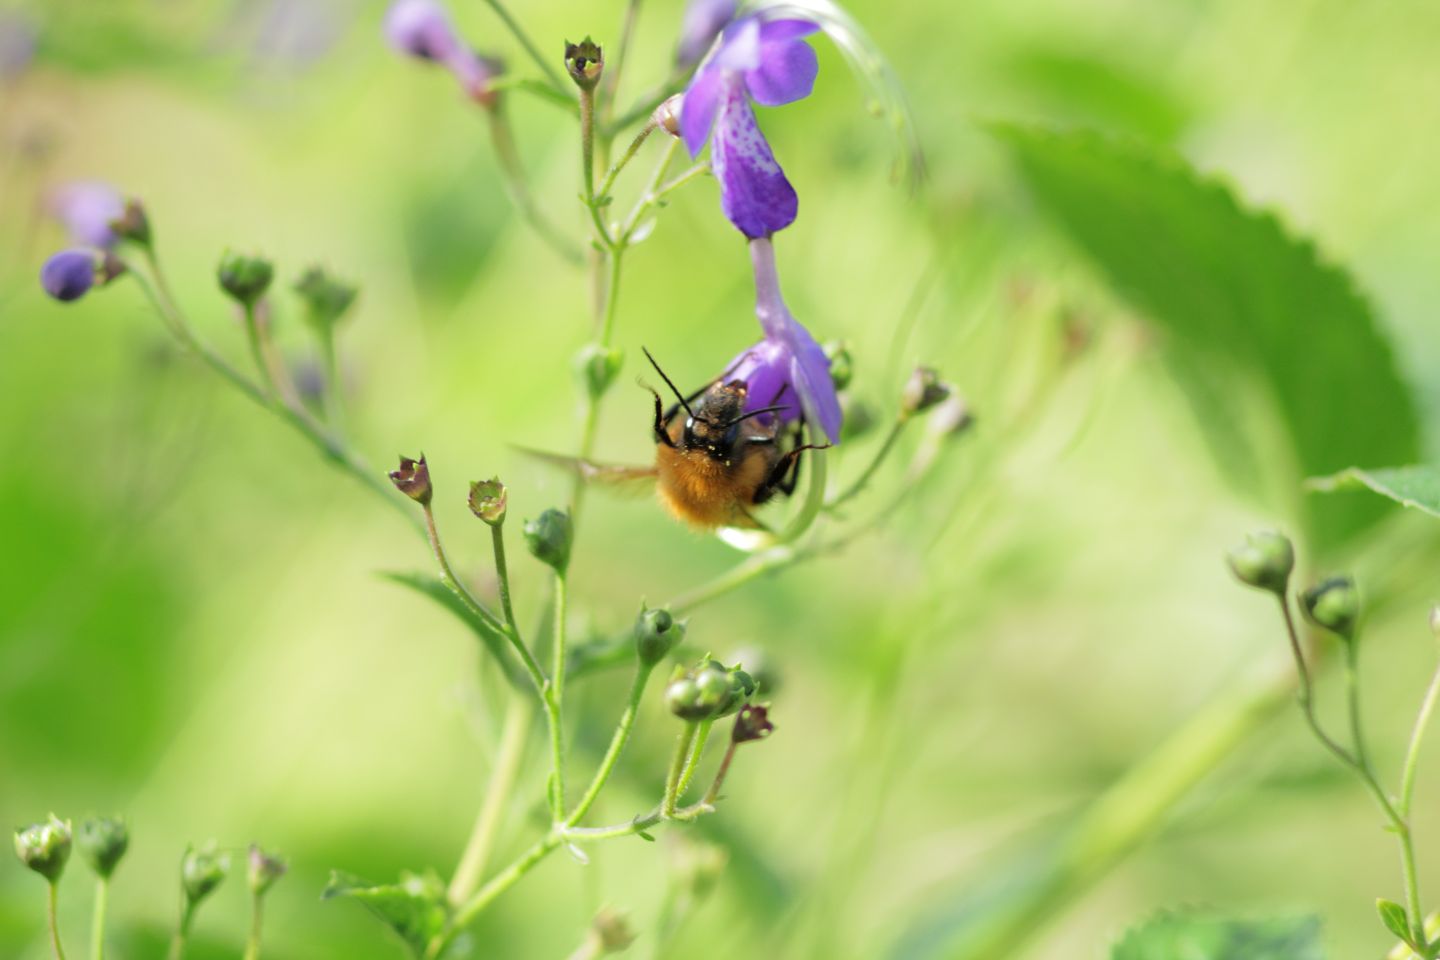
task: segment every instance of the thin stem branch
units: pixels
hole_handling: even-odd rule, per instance
[[[1430,718],[1440,694],[1440,664],[1437,664],[1418,713],[1411,733],[1403,767],[1402,784],[1399,802],[1399,811],[1402,816],[1408,817],[1411,809],[1421,746]]]
[[[637,666],[625,707],[609,745],[593,779],[580,800],[564,823],[567,829],[579,823],[591,808],[613,772],[631,734],[645,688],[654,669],[654,665],[637,662]]]
[[[628,58],[628,54],[639,12],[640,0],[628,0],[615,53],[607,59],[605,74],[602,80],[604,112],[607,117],[613,117],[622,70]]]
[[[538,48],[500,0],[485,0],[514,36],[544,75],[551,86],[562,95],[568,96],[569,88],[553,65],[540,52]]]
[[[47,908],[48,927],[54,954],[57,960],[65,960],[65,956],[58,927],[58,882],[53,880],[48,883]]]
[[[252,890],[251,897],[251,922],[248,936],[242,960],[259,960],[263,923],[263,894]]]
[[[634,158],[643,144],[654,131],[656,126],[653,121],[646,124],[633,140],[622,155],[610,168],[597,189],[597,196],[601,198],[608,198],[620,173]]]
[[[562,824],[565,820],[565,752],[563,718],[564,683],[566,670],[566,641],[567,595],[565,574],[557,569],[554,581],[554,640],[552,645],[553,661],[551,676],[552,680],[547,699],[552,711],[551,735],[553,770],[553,783],[551,795],[553,823]]]
[[[263,347],[258,318],[253,304],[245,304],[244,309],[244,324],[247,340],[252,356],[252,360],[262,383],[264,392],[272,404],[280,404],[280,395]]]
[[[502,103],[497,103],[486,110],[493,146],[502,176],[502,181],[512,204],[537,234],[562,257],[571,263],[578,264],[584,260],[581,250],[539,210],[530,191],[515,142],[512,129]]]
[[[1277,594],[1299,680],[1298,700],[1308,724],[1319,741],[1344,764],[1356,770],[1362,770],[1354,757],[1327,734],[1321,726],[1315,712],[1312,681],[1288,600],[1284,594]]]
[[[447,893],[450,904],[460,906],[473,894],[484,873],[504,811],[518,778],[534,713],[532,705],[521,697],[512,694],[503,723],[500,743],[483,802]]]
[[[845,492],[829,500],[825,505],[826,511],[833,511],[855,497],[866,488],[879,468],[888,457],[901,434],[912,418],[902,414],[897,417],[874,456],[861,474]]]
[[[1352,639],[1345,642],[1345,682],[1348,714],[1353,747],[1357,761],[1373,778],[1375,776],[1363,732],[1363,717],[1361,709],[1358,665],[1359,643]]]
[[[440,539],[431,506],[427,503],[422,505],[425,528],[432,552],[440,571],[440,578],[444,586],[448,589],[478,618],[484,621],[495,630],[508,633],[505,627],[493,613],[476,599],[454,573]]]
[[[194,906],[182,897],[181,915],[177,929],[171,943],[168,956],[170,960],[182,960],[184,955],[194,911]]]
[[[427,947],[425,957],[429,960],[436,960],[459,933],[465,928],[496,898],[507,890],[557,848],[562,842],[561,835],[552,831],[533,845],[519,858],[485,884],[457,911],[453,920],[446,930],[434,938]]]
[[[97,882],[92,923],[91,954],[91,960],[103,960],[104,956],[105,929],[108,905],[108,895],[109,883],[105,877],[99,877]]]
[[[736,750],[739,744],[732,739],[728,745],[711,786],[706,794],[702,804],[708,806],[712,806],[720,799],[720,791],[727,776],[735,755]]]
[[[699,723],[694,740],[692,744],[677,786],[677,802],[684,797],[698,769],[714,723],[714,719],[707,719]]]
[[[660,811],[662,818],[668,819],[675,815],[679,796],[679,787],[684,768],[697,733],[698,723],[688,720],[677,739],[676,748],[671,761]]]

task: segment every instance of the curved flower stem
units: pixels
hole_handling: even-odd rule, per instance
[[[824,505],[825,511],[833,511],[858,495],[868,486],[874,475],[892,451],[896,442],[906,426],[913,418],[903,413],[897,417],[871,461],[860,475],[845,492],[830,499]]]
[[[457,906],[463,904],[474,892],[482,877],[507,803],[518,778],[534,713],[532,705],[521,697],[512,694],[503,723],[500,744],[480,811],[447,893],[450,904]]]
[[[1345,663],[1344,670],[1348,712],[1353,747],[1358,764],[1367,771],[1372,778],[1375,776],[1363,733],[1363,723],[1360,699],[1358,660],[1359,643],[1352,641],[1345,644]]]
[[[441,581],[476,617],[485,622],[495,630],[509,634],[506,628],[491,611],[478,601],[455,575],[440,540],[431,505],[427,503],[422,505],[425,527],[433,555],[439,567]],[[533,658],[529,658],[527,668],[533,663]]]
[[[731,766],[737,748],[739,744],[733,739],[728,743],[726,751],[719,766],[715,777],[701,804],[712,807],[720,798],[720,791]]]
[[[1404,762],[1401,789],[1398,810],[1401,816],[1408,817],[1411,809],[1421,744],[1428,726],[1429,720],[1440,694],[1440,665],[1437,665],[1416,718],[1410,738]]]
[[[510,584],[503,532],[503,522],[491,526],[493,555],[502,610],[507,625],[512,636],[518,640],[519,630],[512,606]]]
[[[652,122],[646,124],[633,140],[622,155],[609,169],[596,191],[597,197],[603,199],[609,198],[612,189],[619,175],[623,170],[634,158],[647,139],[656,130],[656,125]]]
[[[676,794],[678,799],[683,798],[698,769],[700,763],[714,723],[714,718],[699,722],[694,740],[691,747],[678,783]]]
[[[168,954],[169,960],[182,960],[188,940],[189,933],[194,913],[194,905],[182,899],[182,904],[180,920],[175,934],[172,940]]]
[[[264,392],[272,404],[279,404],[280,396],[264,347],[254,304],[245,304],[244,309],[244,323],[248,344],[252,355],[252,359],[262,383]]]
[[[457,910],[451,924],[428,944],[425,954],[426,960],[436,960],[459,933],[465,928],[496,898],[507,890],[558,847],[562,841],[560,834],[552,831],[536,843],[519,858],[485,884],[461,907]]]
[[[594,803],[611,775],[630,737],[645,688],[654,669],[654,665],[637,662],[637,667],[626,704],[606,752],[590,784],[574,809],[563,823],[567,829],[579,823]]]
[[[242,960],[259,960],[263,925],[263,894],[252,891],[251,896],[251,922],[248,936]]]
[[[1329,736],[1321,727],[1315,712],[1312,681],[1287,598],[1282,594],[1277,594],[1292,654],[1299,678],[1298,700],[1308,725],[1319,741],[1344,764],[1358,771],[1362,769],[1352,755]]]
[[[635,123],[650,117],[659,105],[671,96],[682,91],[689,79],[689,71],[673,76],[662,85],[648,91],[639,97],[633,105],[617,118],[605,124],[604,129],[607,135],[613,136]]]
[[[498,102],[486,110],[493,146],[506,191],[514,207],[543,240],[567,261],[578,265],[584,260],[581,250],[539,210],[529,189],[515,143],[512,129],[502,103]]]
[[[687,721],[677,740],[676,748],[671,761],[660,811],[662,818],[669,819],[675,815],[680,792],[679,787],[685,765],[697,733],[698,724],[693,721]]]
[[[424,535],[424,527],[404,500],[367,465],[302,412],[281,404],[273,404],[261,388],[195,337],[169,293],[156,259],[147,253],[155,279],[154,285],[132,266],[128,270],[167,327],[185,349],[202,361],[254,403],[272,412],[314,446],[323,458],[349,475],[403,514],[406,520],[419,534]]]
[[[502,76],[492,79],[488,84],[488,89],[493,92],[500,93],[513,90],[527,93],[562,109],[571,117],[578,116],[578,105],[574,96],[568,91],[558,91],[547,83],[529,77]]]
[[[50,881],[47,885],[48,889],[47,900],[47,911],[48,927],[53,951],[57,960],[66,960],[59,932],[57,911],[58,901],[58,881]]]
[[[551,62],[541,54],[539,50],[523,29],[499,0],[485,0],[514,36],[544,75],[553,89],[562,95],[569,97],[569,88]]]
[[[97,879],[92,925],[91,960],[103,960],[109,884],[107,878],[101,877]]]

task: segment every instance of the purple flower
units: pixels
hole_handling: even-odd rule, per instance
[[[58,187],[50,193],[47,203],[48,211],[62,223],[75,243],[109,250],[118,242],[118,236],[110,225],[125,213],[125,204],[119,193],[107,184],[96,181],[75,181]]]
[[[744,381],[747,387],[746,412],[776,405],[783,408],[775,413],[783,423],[804,417],[821,428],[832,443],[838,443],[842,413],[830,371],[830,360],[813,337],[790,313],[781,296],[772,243],[767,237],[750,241],[756,284],[756,312],[765,335],[761,341],[744,351],[733,360],[725,374],[725,379]]]
[[[64,302],[77,300],[90,290],[95,281],[96,261],[94,252],[81,249],[69,249],[54,254],[43,265],[40,275],[42,287],[54,299]]]
[[[434,0],[396,0],[387,11],[383,27],[391,46],[399,52],[424,60],[438,63],[447,68],[471,97],[483,103],[489,103],[494,98],[488,84],[498,71],[496,64],[481,57],[457,36],[443,8]]]
[[[734,18],[738,8],[738,0],[689,0],[682,20],[680,37],[676,51],[676,63],[683,69],[700,62],[724,27]]]
[[[817,24],[795,19],[763,21],[753,14],[736,21],[726,28],[715,52],[698,71],[684,97],[681,113],[681,133],[692,156],[697,155],[713,132],[712,167],[720,183],[722,211],[740,231],[750,238],[766,237],[795,221],[799,201],[756,123],[750,101],[766,106],[786,105],[810,95],[819,68],[815,51],[802,39],[818,29]]]

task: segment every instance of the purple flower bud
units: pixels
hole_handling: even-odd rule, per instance
[[[90,290],[95,281],[96,265],[96,255],[90,251],[79,249],[69,249],[52,255],[43,265],[40,275],[42,287],[54,299],[64,302],[77,300]]]
[[[699,70],[684,95],[680,124],[682,136],[692,156],[697,155],[713,134],[712,164],[721,188],[722,211],[740,231],[750,238],[765,237],[793,223],[798,211],[798,198],[757,124],[751,103],[777,107],[809,96],[819,68],[815,52],[803,38],[819,29],[816,24],[802,20],[761,20],[756,14],[734,21],[724,31],[716,51]]]
[[[115,246],[118,236],[110,224],[125,215],[125,204],[119,193],[107,184],[96,181],[77,181],[60,186],[51,192],[47,201],[47,209],[66,229],[75,243],[105,249]]]
[[[676,51],[676,64],[682,68],[687,68],[697,63],[703,58],[723,29],[734,17],[738,8],[738,0],[690,0],[683,16],[680,37]]]
[[[385,34],[392,47],[403,54],[440,64],[450,71],[470,97],[485,105],[493,103],[494,95],[489,89],[489,83],[500,70],[498,62],[481,57],[459,38],[443,8],[434,0],[396,0],[387,11],[384,23]]]

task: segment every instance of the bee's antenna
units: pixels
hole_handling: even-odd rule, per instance
[[[692,420],[697,419],[693,411],[683,396],[647,349],[642,345],[642,350],[649,361],[656,371],[675,395],[684,409]]]
[[[784,404],[760,408],[746,413],[730,421],[723,425],[722,429],[727,429],[748,419],[765,414],[779,412],[785,410],[788,405]]]

